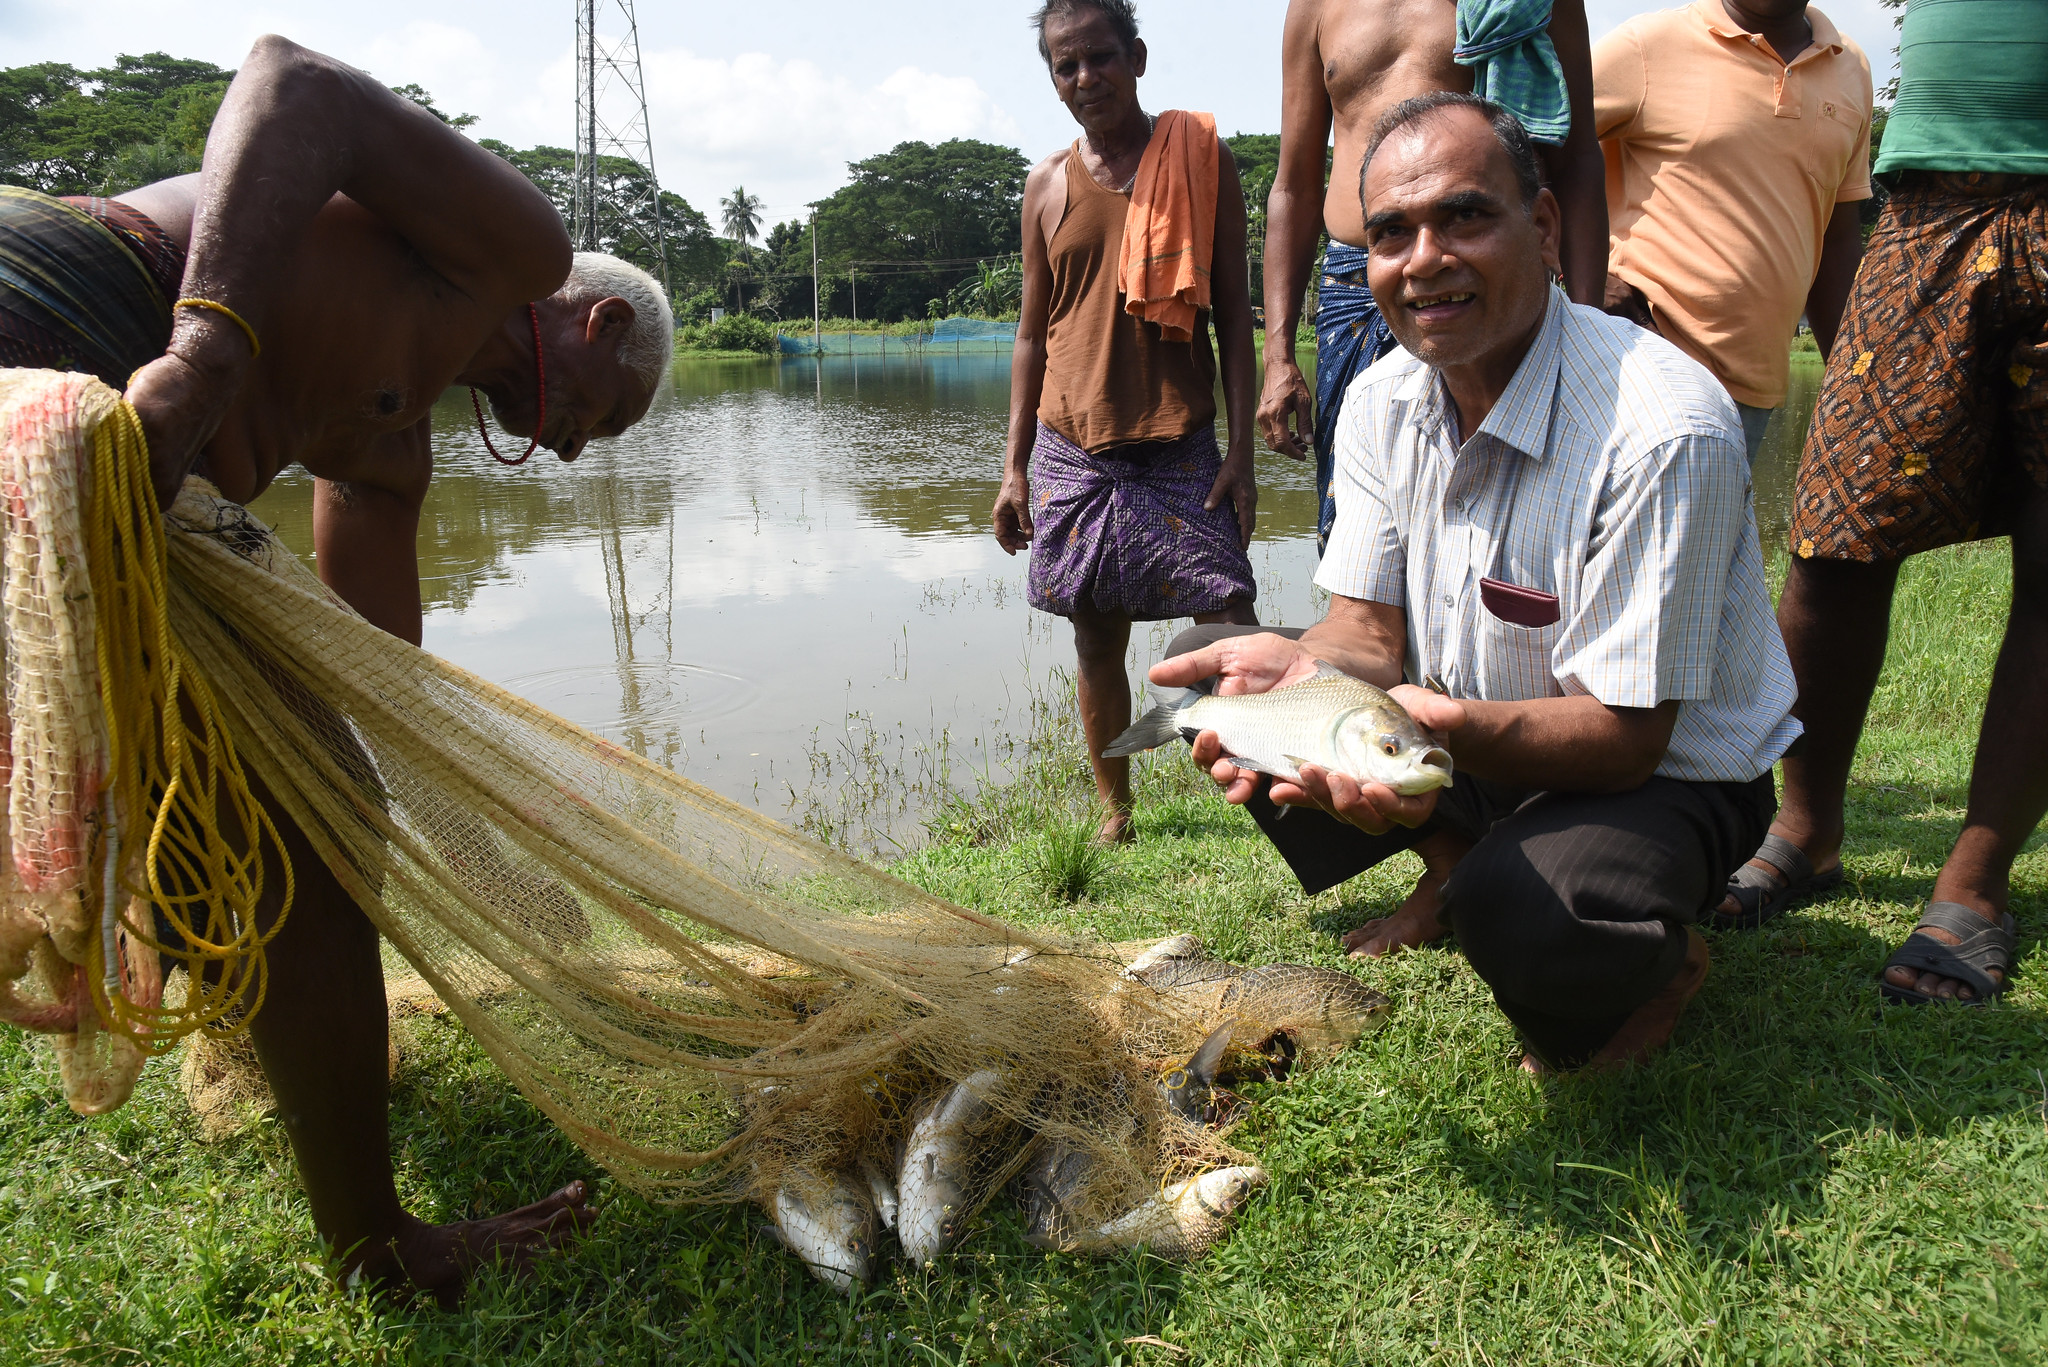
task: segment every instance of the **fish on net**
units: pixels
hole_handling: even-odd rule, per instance
[[[293,823],[352,900],[521,1091],[591,1158],[643,1196],[677,1202],[755,1200],[783,1225],[840,1226],[844,1192],[880,1217],[881,1189],[862,1174],[894,1177],[895,1220],[929,1223],[930,1190],[900,1191],[920,1127],[970,1088],[938,1135],[968,1155],[937,1200],[947,1239],[993,1193],[1049,1149],[1085,1156],[1085,1174],[1061,1188],[1063,1219],[1084,1234],[1188,1194],[1187,1181],[1247,1163],[1217,1130],[1186,1121],[1156,1084],[1213,1029],[1214,1005],[1132,979],[1114,946],[1018,929],[928,894],[644,760],[371,625],[341,602],[255,519],[195,477],[155,533],[139,426],[114,392],[85,375],[0,371],[0,494],[5,494],[7,818],[0,885],[0,1018],[58,1034],[71,1104],[93,1112],[121,1104],[144,1059],[192,1033],[230,1040],[259,1006],[265,940],[248,883],[271,819]],[[175,660],[185,672],[148,681],[162,713],[145,737],[216,789],[247,773],[270,803],[217,829],[189,819],[173,860],[150,826],[176,816],[171,785],[128,781],[145,748],[117,700]],[[76,545],[111,524],[124,569],[82,578]],[[158,936],[166,908],[216,952],[209,959]],[[94,636],[134,637],[126,612],[161,630],[124,659]],[[182,995],[150,977],[160,949],[185,970]],[[201,897],[209,870],[244,883]],[[126,752],[105,737],[108,714],[125,730]]]

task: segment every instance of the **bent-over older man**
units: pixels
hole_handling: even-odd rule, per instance
[[[645,414],[674,346],[667,301],[647,274],[605,255],[573,254],[558,213],[523,175],[363,73],[273,36],[251,49],[212,124],[202,172],[106,199],[61,201],[26,190],[0,190],[0,364],[92,372],[125,392],[144,422],[159,500],[168,507],[189,472],[210,479],[227,499],[246,503],[295,462],[316,476],[314,535],[320,577],[370,621],[415,645],[422,638],[416,536],[432,466],[430,408],[451,383],[480,390],[508,429],[573,460],[590,438],[618,434]],[[387,1021],[377,934],[296,828],[275,812],[298,883],[292,910],[268,947],[268,995],[249,1023],[322,1238],[350,1271],[453,1298],[478,1263],[522,1260],[594,1219],[579,1182],[532,1206],[495,1218],[431,1227],[404,1211],[394,1189],[387,1134]]]
[[[1469,95],[1442,93],[1404,102],[1383,117],[1362,167],[1362,197],[1372,290],[1404,347],[1354,382],[1339,435],[1336,528],[1317,581],[1334,595],[1326,620],[1298,634],[1200,627],[1151,672],[1157,683],[1188,685],[1214,676],[1225,693],[1281,688],[1312,674],[1318,658],[1388,689],[1450,749],[1459,773],[1450,789],[1413,798],[1313,767],[1264,793],[1203,734],[1195,748],[1234,802],[1246,803],[1310,891],[1325,889],[1405,848],[1418,848],[1430,870],[1396,920],[1405,941],[1435,935],[1445,921],[1522,1036],[1529,1071],[1635,1062],[1663,1043],[1708,971],[1707,944],[1692,925],[1715,903],[1775,809],[1770,768],[1797,735],[1790,669],[1772,617],[1751,505],[1741,425],[1729,397],[1709,373],[1660,337],[1565,298],[1547,282],[1558,261],[1559,217],[1524,131],[1503,109]],[[1277,820],[1275,805],[1311,808]]]

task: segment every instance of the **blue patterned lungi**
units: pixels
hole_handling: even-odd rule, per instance
[[[1041,421],[1028,467],[1033,530],[1028,577],[1029,600],[1034,608],[1066,617],[1083,608],[1144,622],[1218,611],[1234,600],[1254,601],[1257,590],[1233,505],[1226,500],[1213,510],[1203,508],[1223,463],[1212,426],[1206,423],[1178,440],[1128,443],[1090,454]]]
[[[1318,505],[1317,546],[1321,555],[1334,524],[1335,503],[1331,493],[1336,443],[1336,424],[1345,393],[1354,379],[1397,345],[1369,290],[1366,273],[1367,252],[1334,240],[1327,247],[1315,323],[1317,342],[1314,443]]]

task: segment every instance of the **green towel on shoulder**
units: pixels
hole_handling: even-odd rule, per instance
[[[1452,59],[1474,69],[1474,92],[1513,112],[1536,141],[1562,145],[1570,132],[1571,111],[1562,68],[1547,32],[1552,12],[1552,0],[1457,0],[1457,38]]]

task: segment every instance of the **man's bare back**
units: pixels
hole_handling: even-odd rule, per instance
[[[1363,217],[1358,194],[1360,166],[1374,125],[1388,109],[1408,98],[1440,90],[1471,91],[1472,71],[1450,59],[1456,36],[1456,0],[1384,0],[1367,5],[1351,0],[1308,0],[1290,7],[1284,40],[1283,67],[1291,71],[1297,62],[1312,62],[1320,68],[1319,82],[1334,138],[1333,159],[1323,209],[1326,231],[1336,240],[1364,247]]]
[[[319,319],[318,328],[273,325],[265,330],[264,349],[194,467],[237,503],[252,500],[286,467],[297,463],[322,479],[401,487],[424,474],[431,455],[412,430],[428,417],[433,404],[505,319],[508,302],[474,300],[456,290],[390,227],[339,194],[321,210],[292,252],[271,289],[269,315],[277,319]],[[147,186],[120,197],[155,220],[180,247],[189,246],[201,178],[195,174]]]

